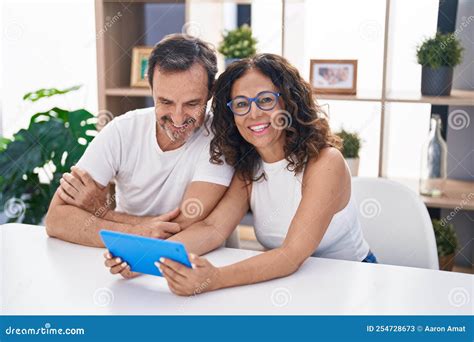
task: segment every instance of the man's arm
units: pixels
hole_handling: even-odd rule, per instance
[[[178,223],[183,230],[195,223],[204,219],[210,214],[224,194],[227,188],[226,186],[213,183],[198,181],[190,183],[187,187],[180,206],[180,212],[178,216],[171,221],[177,223]],[[122,213],[112,210],[108,210],[103,219],[105,219],[121,223],[137,224],[146,224],[155,218],[152,216],[147,216],[141,217],[124,213]]]
[[[114,211],[110,210],[111,204],[114,200],[114,198],[107,200],[104,191],[106,188],[95,182],[87,172],[76,167],[74,167],[71,174],[65,174],[61,182],[62,196],[64,202],[70,205],[75,206],[89,212],[106,220],[124,224],[139,225],[146,225],[157,218],[149,215],[142,217]],[[200,221],[207,217],[217,204],[224,194],[227,188],[226,186],[209,182],[199,181],[195,181],[188,185],[184,194],[180,207],[180,214],[172,221],[179,224],[182,230],[196,222]]]
[[[179,213],[179,208],[155,218],[145,226],[110,221],[96,216],[78,207],[66,203],[61,197],[67,196],[60,187],[56,192],[51,203],[45,220],[47,235],[58,238],[66,241],[88,246],[97,247],[104,247],[103,243],[99,235],[100,229],[105,229],[151,237],[165,239],[180,231],[180,227],[177,223],[167,222],[175,218]]]
[[[139,216],[131,215],[114,211],[115,203],[115,195],[109,196],[110,186],[105,187],[94,181],[92,177],[85,171],[76,166],[72,166],[71,173],[64,173],[60,183],[61,190],[60,195],[61,199],[67,204],[80,208],[96,216],[104,219],[110,221],[121,223],[134,225],[142,223],[148,219],[152,219],[152,216]]]
[[[110,203],[104,201],[104,188],[99,185],[84,171],[74,167],[71,174],[65,174],[60,186],[51,203],[46,219],[46,227],[49,236],[56,237],[71,242],[89,246],[104,247],[99,235],[100,228],[147,236],[162,238],[167,238],[187,227],[207,217],[221,199],[227,188],[226,186],[205,182],[193,182],[188,186],[184,195],[180,210],[175,213],[162,215],[155,217],[141,217],[109,210]],[[163,221],[173,221],[168,223]]]
[[[99,233],[99,229],[107,229],[116,231],[127,232],[131,230],[131,225],[106,220],[96,216],[80,208],[68,204],[60,198],[58,193],[62,192],[62,188],[58,188],[50,205],[45,221],[47,234],[51,237],[55,237],[66,241],[88,246],[99,247],[104,247],[103,243],[100,238]]]

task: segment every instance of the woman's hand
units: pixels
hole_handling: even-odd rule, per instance
[[[109,268],[111,274],[120,274],[123,278],[128,279],[134,278],[141,274],[140,273],[134,272],[132,272],[130,266],[124,261],[122,262],[121,258],[117,257],[114,257],[108,250],[104,253],[105,263],[104,261],[105,266]]]
[[[174,294],[182,296],[190,296],[214,290],[219,288],[218,282],[219,280],[219,268],[214,267],[207,259],[197,256],[193,254],[189,254],[189,258],[192,264],[192,269],[182,264],[169,259],[160,258],[159,262],[155,262],[155,264],[167,281],[170,289]]]

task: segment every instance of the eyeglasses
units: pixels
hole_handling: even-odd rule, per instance
[[[263,91],[258,93],[256,97],[250,98],[243,96],[238,96],[233,99],[227,103],[227,105],[233,113],[234,115],[241,116],[245,115],[249,113],[251,109],[252,102],[255,102],[256,106],[260,109],[266,111],[272,110],[276,106],[278,99],[281,94],[270,91]]]

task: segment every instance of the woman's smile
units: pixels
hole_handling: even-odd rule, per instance
[[[270,122],[266,123],[259,123],[252,125],[248,127],[253,134],[254,135],[259,136],[263,135],[267,133],[271,124]]]

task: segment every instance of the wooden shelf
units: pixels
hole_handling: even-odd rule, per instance
[[[118,88],[107,88],[104,93],[108,96],[116,96],[135,97],[150,97],[152,96],[149,88],[139,88],[125,87],[122,87]]]
[[[384,102],[415,103],[425,103],[437,105],[451,105],[474,106],[474,90],[461,90],[453,89],[450,96],[424,96],[419,92],[389,92],[384,100],[379,96],[371,94],[344,95],[336,94],[314,94],[314,97],[319,100],[355,101]]]
[[[382,101],[381,97],[373,94],[363,94],[365,93],[353,95],[331,94],[325,94],[317,93],[319,94],[314,93],[314,97],[318,100],[327,100],[348,101],[361,101],[378,102]]]
[[[450,96],[424,96],[417,92],[389,92],[386,97],[386,102],[418,103],[427,103],[437,105],[451,105],[474,106],[474,90],[461,90],[453,89]]]
[[[459,210],[474,210],[474,198],[472,194],[474,194],[474,182],[464,181],[451,179],[447,179],[444,184],[443,193],[440,197],[432,197],[420,195],[420,197],[427,207],[436,208],[452,209],[459,208]],[[417,193],[419,193],[419,179],[401,178],[389,178],[408,187]]]

